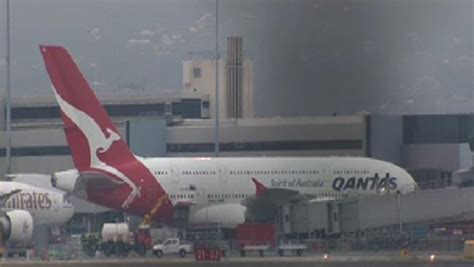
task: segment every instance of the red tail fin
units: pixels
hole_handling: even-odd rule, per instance
[[[53,85],[53,89],[57,101],[60,107],[66,136],[71,149],[75,166],[80,172],[97,171],[109,178],[120,180],[125,183],[106,194],[100,190],[93,191],[92,188],[88,188],[88,198],[96,203],[110,207],[126,209],[138,215],[159,216],[163,218],[172,218],[172,206],[170,200],[163,203],[163,199],[167,199],[167,194],[155,178],[151,170],[132,154],[121,137],[104,109],[69,54],[64,48],[55,46],[40,46],[47,70]],[[153,203],[160,203],[161,207]]]
[[[128,159],[133,155],[120,135],[104,109],[82,74],[74,62],[70,54],[63,47],[55,46],[48,46],[44,45],[39,47],[43,56],[47,71],[51,80],[56,99],[60,107],[66,136],[72,152],[73,159],[75,166],[80,172],[89,169],[93,166],[105,162],[114,165],[113,163],[120,163]]]

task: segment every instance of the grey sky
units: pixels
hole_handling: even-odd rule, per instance
[[[256,73],[255,85],[258,114],[266,116],[292,115],[345,114],[364,110],[376,113],[414,113],[474,112],[473,87],[473,0],[220,0],[220,25],[221,47],[225,47],[225,38],[230,35],[244,36],[244,48],[254,60]],[[143,84],[149,90],[177,90],[182,87],[181,61],[186,52],[212,49],[214,45],[214,0],[93,0],[86,1],[72,0],[12,0],[11,4],[12,24],[12,79],[13,94],[50,94],[49,83],[37,48],[40,43],[65,45],[75,56],[90,79],[101,83],[102,90],[110,90],[134,84]],[[4,57],[5,41],[5,0],[0,0],[0,56]],[[0,87],[4,87],[4,67],[0,66]]]

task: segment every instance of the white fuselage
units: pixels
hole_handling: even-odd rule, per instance
[[[0,182],[0,194],[6,194],[16,189],[20,189],[22,191],[14,195],[9,198],[4,207],[2,207],[2,211],[23,210],[27,211],[32,215],[34,224],[45,224],[53,226],[63,224],[71,218],[74,212],[74,209],[72,205],[67,199],[64,194],[57,192],[16,182]]]
[[[231,224],[243,222],[245,207],[240,204],[243,200],[256,194],[256,186],[252,181],[253,177],[269,189],[282,188],[297,191],[312,198],[338,198],[363,194],[377,194],[383,191],[387,193],[396,191],[405,192],[415,190],[415,181],[405,170],[391,163],[368,158],[336,157],[317,158],[313,157],[289,158],[280,158],[142,158],[141,160],[153,173],[157,180],[168,194],[173,205],[181,203],[191,203],[190,214],[190,223],[205,223],[201,220],[210,220],[210,213],[218,213],[213,220],[223,219],[213,223],[227,223]]]

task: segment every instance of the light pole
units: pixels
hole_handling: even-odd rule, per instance
[[[6,0],[6,133],[7,137],[6,152],[7,164],[6,169],[6,173],[9,174],[11,173],[11,95],[10,90],[11,92],[10,77],[11,73],[10,52],[10,1]]]
[[[218,0],[215,0],[215,56],[215,110],[214,118],[215,116],[214,139],[215,137],[214,144],[214,152],[216,157],[219,156],[219,60],[220,58],[219,53],[218,30]]]

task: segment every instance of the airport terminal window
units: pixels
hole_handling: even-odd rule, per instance
[[[467,142],[469,136],[474,135],[474,115],[457,115],[412,115],[403,117],[403,141],[405,144],[442,143],[458,143]]]
[[[181,101],[179,104],[173,105],[173,114],[177,115],[181,115],[184,118],[201,118],[201,99],[181,99]],[[176,110],[175,108],[176,105]]]
[[[45,119],[60,118],[60,116],[59,107],[55,106],[56,107],[13,107],[11,112],[11,116],[13,120],[20,119]]]
[[[13,147],[11,150],[11,155],[16,157],[31,156],[44,156],[69,155],[71,154],[70,149],[68,146],[50,146],[38,147],[34,146],[36,147]],[[2,148],[1,150],[0,148],[0,157],[4,157],[6,154],[6,149]]]
[[[332,140],[327,141],[275,141],[263,142],[241,143],[221,143],[220,146],[221,151],[274,151],[297,150],[342,150],[363,149],[363,140],[340,140],[336,141]],[[167,144],[167,152],[171,153],[174,152],[212,152],[214,149],[214,143],[184,143],[182,144]]]
[[[113,104],[104,106],[108,114],[113,117],[119,116],[121,117],[132,116],[155,115],[164,115],[164,103],[158,103],[156,104]]]

